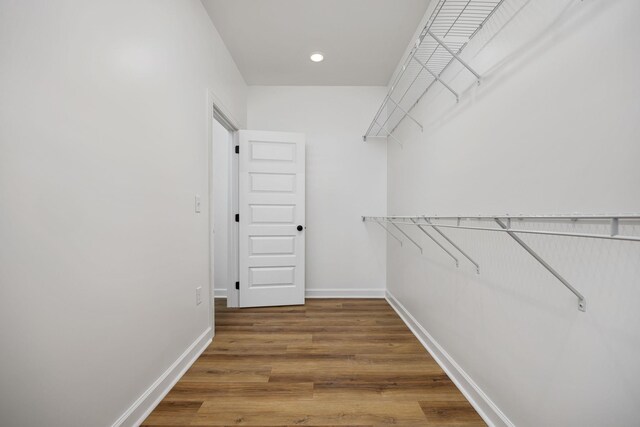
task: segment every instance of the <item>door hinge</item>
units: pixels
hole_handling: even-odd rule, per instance
[[[239,154],[239,145],[236,145],[235,148],[235,153],[238,154]]]
[[[235,214],[235,222],[239,222],[239,214]]]
[[[238,290],[239,290],[239,282],[235,282],[235,289]]]

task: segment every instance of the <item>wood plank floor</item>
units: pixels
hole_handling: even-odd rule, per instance
[[[299,425],[320,426],[372,426],[377,425],[454,426],[485,426],[482,420],[460,392],[412,334],[384,299],[311,299],[303,306],[238,309],[227,309],[225,300],[216,300],[216,334],[214,341],[145,421],[143,426],[218,426],[222,425],[273,426]]]

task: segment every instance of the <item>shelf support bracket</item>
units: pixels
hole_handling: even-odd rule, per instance
[[[578,310],[585,312],[586,310],[586,301],[583,295],[577,290],[554,269],[545,261],[530,247],[523,241],[512,231],[509,228],[500,218],[494,218],[495,222],[513,239],[544,267],[578,298]]]
[[[374,120],[377,125],[387,134],[387,137],[389,137],[393,140],[402,148],[403,148],[403,146],[401,142],[390,132],[383,126],[385,125],[381,125],[376,121],[378,120]]]
[[[401,233],[419,249],[421,254],[423,253],[423,248],[405,232],[399,227],[394,223],[392,221],[390,224],[393,226]]]
[[[389,235],[399,242],[400,246],[403,246],[403,242],[396,236],[384,225],[379,221],[378,220],[374,220],[377,224],[381,226]]]
[[[444,251],[455,261],[456,265],[456,267],[459,267],[459,260],[448,250],[440,243],[429,233],[424,229],[422,225],[418,224],[415,219],[411,219],[412,222],[427,236],[435,243]]]
[[[610,233],[612,237],[618,235],[619,233],[619,219],[617,218],[612,218],[611,221],[611,231]]]
[[[454,58],[476,77],[478,84],[480,84],[481,76],[475,71],[462,59],[454,52],[438,37],[429,30],[428,29],[427,34],[428,34]]]
[[[476,262],[465,252],[447,236],[440,230],[440,228],[433,224],[430,219],[429,220],[426,216],[422,216],[428,224],[447,241],[461,253],[465,257],[476,267],[477,274],[480,274],[480,268],[478,263]]]
[[[431,70],[422,62],[417,58],[414,55],[412,58],[437,81],[440,83],[450,91],[456,98],[456,102],[459,102],[459,94],[454,90],[436,74]]]
[[[396,102],[392,99],[394,98],[389,97],[388,99],[400,110],[404,113],[405,116],[410,118],[420,129],[422,132],[423,130],[423,126],[412,116]]]

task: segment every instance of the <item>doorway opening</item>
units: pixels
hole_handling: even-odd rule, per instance
[[[210,262],[213,268],[212,280],[213,284],[213,298],[227,298],[227,307],[238,307],[238,293],[235,288],[235,284],[238,280],[238,225],[235,221],[235,214],[238,210],[238,160],[235,154],[238,126],[213,103],[213,113],[211,117],[211,165],[210,184],[212,192],[211,199],[211,205],[212,218],[211,222],[212,242],[212,254]]]
[[[212,102],[210,129],[210,233],[210,279],[213,298],[226,298],[227,307],[248,307],[305,304],[305,137],[302,133],[241,130]]]

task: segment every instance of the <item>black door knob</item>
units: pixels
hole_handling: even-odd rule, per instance
[[[297,228],[298,231],[302,231],[303,230],[303,226],[302,225],[298,225]]]

